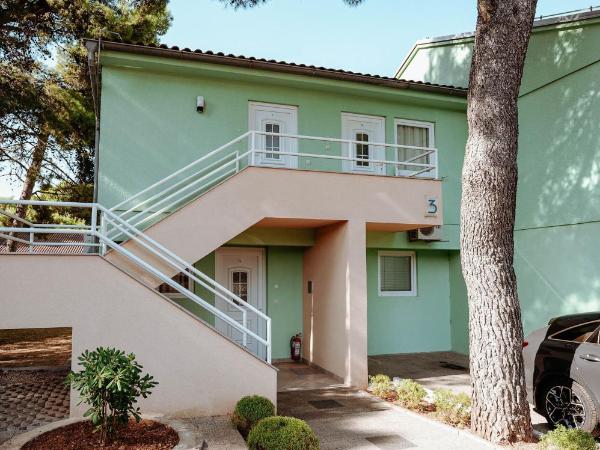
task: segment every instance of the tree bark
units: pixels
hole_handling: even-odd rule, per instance
[[[33,194],[35,185],[39,178],[46,151],[49,133],[43,128],[38,136],[37,141],[32,154],[32,160],[30,165],[27,170],[21,191],[20,200],[30,200]],[[27,205],[17,204],[15,215],[23,220],[26,216],[28,208]],[[17,244],[16,241],[11,240],[7,242],[8,251],[12,252],[16,251]],[[12,223],[12,227],[18,228],[22,227],[23,223],[17,219],[13,219]]]
[[[514,245],[513,234],[515,215],[517,176],[518,116],[517,102],[527,47],[537,0],[479,0],[477,24],[469,84],[467,117],[469,130],[462,176],[461,229],[461,261],[469,299],[470,366],[473,392],[472,405],[472,431],[497,444],[532,440],[532,429],[525,387],[522,353],[523,333],[515,272],[513,266]]]

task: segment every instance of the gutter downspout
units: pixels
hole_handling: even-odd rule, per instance
[[[88,40],[84,43],[88,52],[87,56],[90,78],[95,117],[95,132],[94,155],[94,177],[93,200],[95,204],[98,200],[98,184],[99,162],[100,119],[99,85],[99,74],[100,70],[99,61],[99,54],[101,41],[101,37],[98,41],[92,40]]]

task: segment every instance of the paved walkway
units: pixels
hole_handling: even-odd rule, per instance
[[[320,438],[322,450],[344,449],[363,450],[397,450],[401,449],[446,450],[470,450],[490,448],[494,447],[479,440],[401,409],[375,398],[364,392],[348,388],[336,388],[305,391],[288,391],[279,393],[278,408],[279,414],[293,416],[306,420]]]
[[[55,421],[69,417],[69,389],[64,382],[69,369],[48,369],[46,370],[0,370],[0,444],[15,435]]]

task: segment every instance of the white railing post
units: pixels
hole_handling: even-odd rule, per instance
[[[250,158],[251,160],[250,165],[253,166],[255,165],[255,160],[256,140],[256,132],[253,130],[251,133],[251,153]]]
[[[105,216],[105,215],[101,210],[100,217],[100,229],[99,234],[104,237],[106,237],[107,233],[107,224]],[[107,248],[104,240],[100,240],[100,252],[101,256],[105,256]]]
[[[29,243],[30,241],[29,249],[29,253],[33,253],[33,246],[34,238],[34,234],[35,233],[31,232],[29,234]]]
[[[272,346],[271,325],[271,318],[269,317],[266,324],[267,328],[266,332],[267,352],[267,363],[271,364],[272,360]]]
[[[92,243],[96,243],[97,221],[97,208],[95,204],[94,204],[91,209],[90,228],[90,235],[87,237],[92,240]],[[92,247],[89,247],[87,250],[91,252]]]

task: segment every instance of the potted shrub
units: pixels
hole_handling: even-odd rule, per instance
[[[251,430],[248,436],[248,447],[252,450],[319,450],[319,440],[305,421],[296,418],[277,416],[272,416],[264,419],[258,422]]]
[[[269,417],[274,416],[275,412],[275,405],[268,399],[258,395],[253,395],[251,396],[245,396],[238,401],[232,416],[232,421],[240,433],[246,438],[251,428],[262,419]]]
[[[136,360],[134,354],[129,354],[117,349],[100,347],[93,351],[86,351],[78,358],[82,370],[68,374],[66,382],[79,392],[80,404],[86,403],[89,407],[83,415],[89,419],[62,426],[40,435],[23,445],[23,450],[38,450],[52,448],[75,448],[86,450],[101,448],[107,446],[111,448],[141,448],[137,445],[150,445],[154,448],[174,448],[180,440],[176,431],[167,425],[151,420],[142,420],[140,408],[136,404],[140,397],[147,398],[157,383],[150,374],[143,374],[142,367]]]

